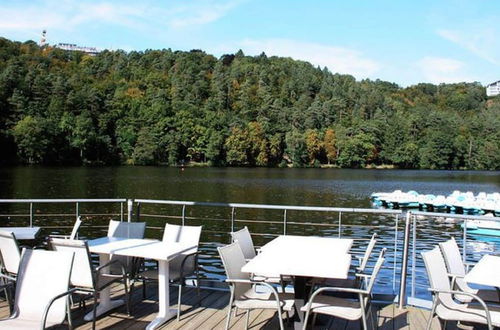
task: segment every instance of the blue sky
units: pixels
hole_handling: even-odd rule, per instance
[[[320,0],[313,1],[285,0],[182,0],[172,1],[54,0],[12,1],[0,0],[0,36],[19,41],[32,40],[38,41],[42,30],[47,28],[47,41],[51,44],[62,42],[112,49],[137,50],[170,48],[174,50],[201,49],[216,56],[242,49],[247,55],[257,55],[264,51],[268,55],[285,56],[308,61],[316,65],[329,67],[330,71],[351,74],[357,78],[383,79],[405,86],[421,82],[439,83],[443,82],[478,81],[484,85],[500,79],[500,0],[422,0],[414,1],[352,0],[348,1]]]

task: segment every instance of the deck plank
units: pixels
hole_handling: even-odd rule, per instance
[[[200,295],[201,301],[198,305],[198,296],[195,288],[185,288],[183,292],[181,309],[182,309],[181,319],[179,322],[174,318],[165,324],[161,329],[167,330],[224,329],[228,310],[229,292],[203,289]],[[157,291],[157,285],[148,285],[147,296],[143,300],[141,283],[132,293],[132,307],[131,316],[127,315],[125,307],[121,307],[102,317],[98,318],[96,325],[97,329],[122,329],[133,330],[144,329],[154,318],[158,312]],[[399,330],[404,329],[419,330],[424,329],[431,311],[409,306],[401,310],[394,304],[374,306],[376,320],[380,330]],[[249,328],[253,330],[272,330],[280,328],[275,310],[255,310],[250,313]],[[319,316],[318,321],[314,329],[338,328],[349,329],[360,329],[360,322],[348,322],[339,318],[332,319],[326,316]],[[72,311],[74,328],[78,330],[86,330],[91,329],[93,323],[83,321],[83,315],[91,310],[92,304],[88,301],[86,310],[73,307]],[[245,329],[246,312],[240,310],[237,315],[232,317],[230,329]],[[9,310],[7,302],[0,298],[0,319],[9,317]],[[177,289],[174,285],[171,290],[170,300],[172,308],[177,308]],[[123,296],[123,286],[113,286],[112,291],[112,298]],[[440,322],[434,317],[431,330],[441,330]],[[447,329],[454,329],[457,324],[449,323]],[[292,325],[285,322],[285,327],[290,330]],[[66,329],[68,326],[62,326],[55,329]]]

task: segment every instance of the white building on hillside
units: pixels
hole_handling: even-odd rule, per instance
[[[486,92],[487,96],[495,96],[500,95],[500,81],[496,81],[486,86]]]

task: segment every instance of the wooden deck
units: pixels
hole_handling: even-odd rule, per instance
[[[187,330],[194,329],[224,329],[227,312],[227,306],[229,298],[229,292],[204,289],[200,291],[201,302],[198,306],[198,297],[195,289],[187,288],[183,294],[183,298],[181,319],[179,322],[174,318],[167,323],[161,328],[166,330],[175,329]],[[125,307],[121,307],[105,316],[98,318],[96,325],[96,329],[144,329],[154,318],[158,310],[156,285],[148,285],[147,295],[146,299],[142,300],[142,290],[140,286],[135,289],[132,296],[132,307],[131,316],[127,315]],[[424,329],[430,312],[419,308],[409,307],[401,311],[393,304],[388,305],[378,305],[376,313],[379,329],[387,330],[400,329]],[[278,319],[275,312],[268,310],[255,310],[250,313],[249,329],[279,329]],[[349,322],[339,319],[333,319],[320,316],[314,329],[360,329],[360,322]],[[75,329],[84,330],[92,328],[92,323],[83,321],[83,316],[86,312],[91,311],[92,304],[88,301],[86,310],[74,308],[72,314],[73,322]],[[245,312],[240,311],[236,317],[232,317],[231,329],[245,329]],[[7,318],[9,313],[6,301],[0,301],[0,318]],[[177,289],[171,287],[171,306],[177,308]],[[122,295],[121,286],[115,286],[112,290],[112,297],[118,297]],[[437,319],[433,319],[432,329],[442,329]],[[457,329],[456,324],[449,323],[446,329]],[[285,323],[288,329],[294,328],[289,324]],[[66,329],[62,325],[56,329]]]

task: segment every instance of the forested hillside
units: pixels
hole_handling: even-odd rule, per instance
[[[189,52],[165,50],[150,50],[143,52],[105,51],[94,57],[75,52],[68,52],[48,47],[40,48],[33,42],[19,43],[0,38],[0,146],[2,163],[81,164],[185,164],[189,162],[203,162],[217,166],[318,166],[325,164],[343,167],[361,167],[385,164],[403,168],[459,169],[500,169],[500,98],[487,100],[484,88],[478,83],[442,84],[420,84],[406,88],[385,81],[355,80],[352,76],[336,74],[308,63],[287,58],[260,56],[245,56],[242,52],[217,58],[197,49]]]

